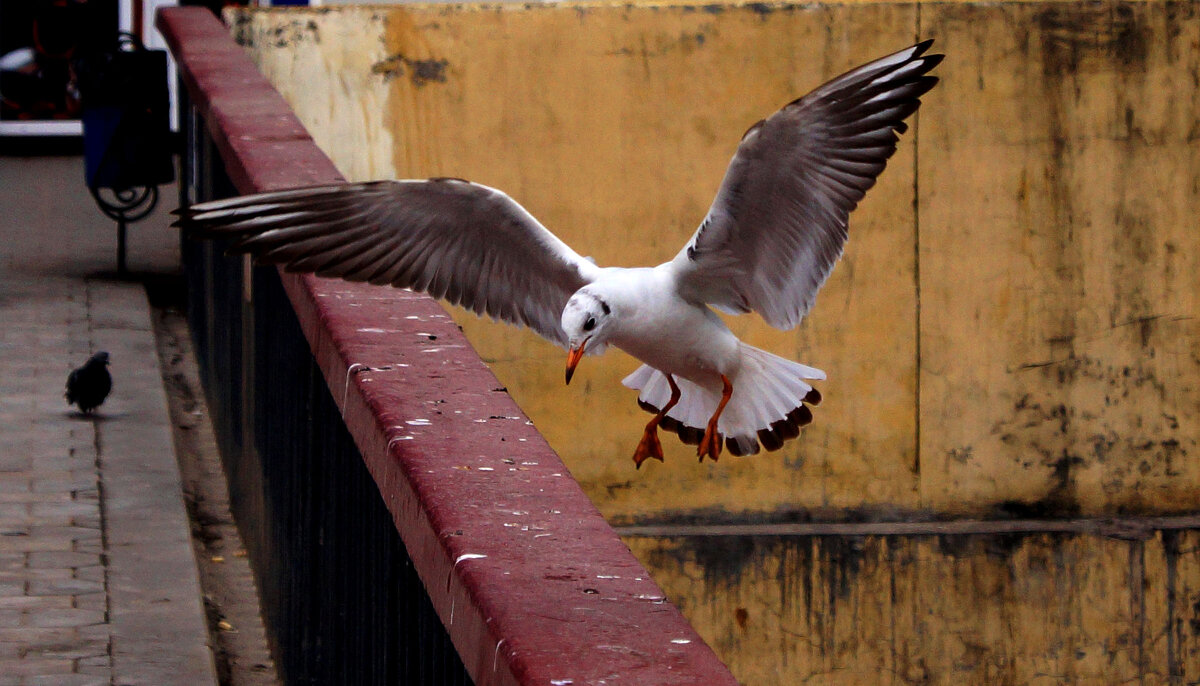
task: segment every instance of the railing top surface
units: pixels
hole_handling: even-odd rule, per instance
[[[280,274],[307,339],[436,608],[476,684],[735,684],[733,677],[602,518],[560,460],[504,390],[441,307],[425,295],[306,276]],[[192,102],[203,117],[235,185],[242,194],[344,180],[287,106],[213,15],[203,8],[169,8],[159,12],[157,25],[167,39]]]

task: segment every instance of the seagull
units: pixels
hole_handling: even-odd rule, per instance
[[[76,404],[82,413],[89,414],[104,402],[112,387],[112,380],[107,367],[109,363],[109,352],[101,351],[91,356],[83,366],[70,372],[66,384],[65,396],[69,404]]]
[[[814,419],[810,409],[822,396],[809,382],[826,379],[824,372],[740,342],[716,313],[758,313],[769,325],[786,330],[799,325],[844,249],[849,215],[885,167],[920,100],[938,81],[928,74],[944,56],[927,53],[931,39],[846,72],[753,125],[741,138],[715,199],[693,236],[673,259],[653,267],[601,267],[574,251],[503,191],[460,179],[388,180],[328,185],[237,197],[180,208],[177,224],[191,237],[227,239],[230,253],[251,253],[259,263],[280,264],[285,270],[421,291],[491,318],[526,327],[567,350],[565,380],[568,385],[582,357],[617,347],[645,363],[622,382],[639,393],[639,406],[653,414],[632,456],[636,465],[663,457],[659,426],[695,446],[700,460],[718,460],[723,446],[737,456],[778,449]]]

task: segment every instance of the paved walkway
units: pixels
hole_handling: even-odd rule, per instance
[[[0,684],[189,684],[216,683],[146,297],[140,281],[115,278],[115,227],[96,210],[83,185],[80,157],[0,157]],[[68,371],[99,349],[111,353],[115,390],[93,419],[80,416],[66,406],[62,390]],[[177,268],[176,238],[159,215],[130,229],[130,269],[136,273],[168,273]]]

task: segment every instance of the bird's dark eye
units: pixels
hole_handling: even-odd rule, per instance
[[[590,331],[594,329],[596,322],[594,317],[589,317],[584,324],[582,328],[586,331]]]

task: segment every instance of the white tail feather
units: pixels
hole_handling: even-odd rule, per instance
[[[796,430],[810,416],[806,409],[799,413],[805,400],[815,405],[819,398],[807,381],[825,379],[824,371],[791,361],[742,343],[740,368],[732,379],[733,393],[718,422],[718,431],[734,445],[729,446],[734,454],[753,454],[758,452],[760,433],[790,422]],[[709,388],[680,377],[675,378],[681,394],[679,402],[666,415],[694,432],[703,430],[720,401],[720,386]],[[644,364],[622,381],[625,386],[639,391],[639,401],[656,409],[665,406],[671,396],[669,384],[664,373]],[[768,449],[776,449],[790,435],[769,440]],[[664,422],[664,428],[672,428],[670,423]]]

